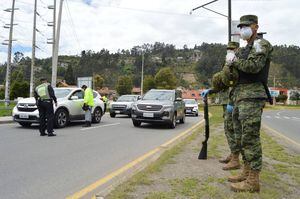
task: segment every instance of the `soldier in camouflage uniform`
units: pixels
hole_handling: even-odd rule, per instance
[[[223,168],[223,170],[228,170],[239,169],[240,167],[239,157],[240,151],[240,147],[237,142],[234,131],[232,119],[232,112],[228,112],[227,109],[227,104],[229,104],[229,93],[233,85],[232,78],[229,77],[230,80],[224,79],[224,72],[227,68],[229,66],[225,65],[223,68],[222,73],[222,82],[229,87],[225,89],[220,91],[219,94],[220,104],[224,105],[223,106],[224,129],[224,130],[230,150],[231,153],[224,159],[219,160],[219,162],[223,163],[227,163],[226,164]],[[239,43],[237,42],[229,42],[227,46],[227,55],[231,53],[235,54],[239,47]]]
[[[258,192],[260,191],[259,178],[259,174],[262,168],[262,151],[260,137],[261,117],[267,96],[266,93],[266,86],[272,51],[273,49],[270,43],[265,39],[257,37],[258,23],[258,18],[254,15],[246,15],[241,17],[239,25],[241,38],[247,41],[247,46],[241,51],[241,55],[238,57],[230,60],[226,60],[227,64],[232,66],[238,70],[239,74],[238,82],[233,91],[234,108],[233,111],[233,120],[235,133],[239,134],[236,138],[241,140],[241,151],[244,163],[244,167],[242,173],[236,176],[232,176],[227,179],[232,182],[231,187],[233,191],[243,191]]]

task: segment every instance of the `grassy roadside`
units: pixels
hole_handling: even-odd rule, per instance
[[[226,176],[239,172],[237,171],[224,173],[220,168],[221,165],[217,162],[218,158],[224,155],[224,150],[228,149],[222,127],[222,106],[212,106],[208,109],[213,115],[210,120],[211,135],[208,146],[208,153],[209,159],[203,161],[199,166],[199,160],[189,161],[191,154],[193,159],[199,152],[199,147],[201,143],[203,129],[196,129],[191,136],[187,137],[184,141],[173,148],[165,152],[159,159],[144,170],[140,172],[111,192],[107,198],[117,199],[130,198],[162,199],[181,198],[271,198],[298,198],[299,194],[300,180],[300,155],[296,154],[291,154],[270,136],[264,132],[261,133],[264,159],[263,160],[264,167],[261,173],[261,184],[262,188],[260,194],[242,193],[235,193],[230,191]],[[176,171],[180,171],[186,174],[179,177],[175,175]]]
[[[10,107],[5,107],[5,104],[2,102],[0,102],[0,117],[7,116],[11,116],[12,114],[12,110],[15,105],[17,104],[13,103],[12,103],[8,106]]]

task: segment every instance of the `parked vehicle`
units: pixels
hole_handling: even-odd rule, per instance
[[[188,115],[186,114],[191,114],[195,116],[198,116],[198,104],[196,100],[194,99],[183,99],[183,100],[185,104],[185,114]]]
[[[110,115],[113,119],[117,114],[129,115],[127,116],[131,117],[132,104],[137,101],[141,97],[138,95],[123,95],[119,97],[116,102],[112,102],[110,105]]]
[[[57,107],[54,106],[54,111],[55,115],[54,122],[55,127],[60,128],[64,128],[70,121],[84,120],[85,112],[82,110],[84,94],[83,90],[80,88],[73,88],[66,87],[62,88],[54,88],[54,91],[57,98]],[[36,104],[36,99],[32,97],[30,98],[26,98],[19,100],[16,106],[14,107],[12,112],[13,120],[17,122],[23,126],[29,126],[33,123],[39,123],[39,113]],[[93,91],[95,105],[92,110],[92,121],[95,123],[99,123],[102,117],[104,108],[104,104],[99,93],[95,91]]]
[[[185,121],[185,112],[184,114],[185,107],[184,103],[182,99],[181,91],[177,90],[168,90],[152,89],[144,95],[142,99],[134,103],[132,107],[132,121],[134,126],[136,127],[140,126],[142,122],[147,123],[163,123],[168,124],[170,128],[175,128],[178,120],[182,123],[186,122]]]

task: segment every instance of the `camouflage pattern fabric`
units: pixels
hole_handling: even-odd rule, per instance
[[[233,68],[234,66],[237,70],[242,71],[246,73],[253,74],[260,72],[265,66],[267,62],[268,59],[271,59],[271,53],[273,49],[271,45],[267,40],[263,39],[256,39],[247,59],[239,59],[233,63]],[[235,88],[234,96],[233,96],[235,101],[239,101],[243,99],[256,98],[267,98],[267,96],[264,88],[261,82],[254,82],[256,83],[244,84],[238,84]]]
[[[225,135],[227,139],[228,144],[231,152],[232,153],[236,154],[240,152],[240,141],[238,144],[236,137],[233,124],[232,113],[228,113],[226,109],[227,104],[226,106],[224,103],[223,108],[224,127]]]
[[[222,70],[222,81],[226,86],[230,87],[235,86],[238,80],[239,74],[238,76],[238,72],[236,68],[231,68],[233,69],[229,68],[232,66],[225,65]]]
[[[227,105],[229,102],[229,89],[224,89],[226,90],[221,90],[218,94],[219,99],[220,103],[220,104],[225,105]]]
[[[250,164],[251,169],[260,171],[262,167],[262,150],[261,146],[260,137],[261,117],[265,101],[261,100],[254,99],[252,100],[242,100],[235,104],[233,112],[233,124],[235,132],[236,138],[236,143],[240,144],[243,161]]]
[[[222,80],[222,76],[221,72],[218,72],[214,74],[212,78],[212,88],[215,92],[219,92],[220,91],[229,88],[223,84]]]
[[[264,88],[261,82],[255,82],[257,83],[238,84],[234,87],[233,92],[233,103],[234,101],[233,120],[234,128],[237,141],[238,143],[240,140],[242,157],[245,163],[249,163],[251,168],[251,169],[260,171],[262,167],[262,150],[260,140],[260,136],[261,118],[262,112],[265,102],[264,98],[267,98]],[[247,59],[239,59],[232,64],[238,70],[250,74],[255,74],[260,72],[268,63],[271,58],[272,48],[271,44],[266,40],[257,38],[254,42]],[[237,131],[240,129],[242,131]]]

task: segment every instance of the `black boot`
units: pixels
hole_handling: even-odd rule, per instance
[[[48,137],[56,136],[56,133],[55,135],[52,131],[52,133],[48,133]]]

